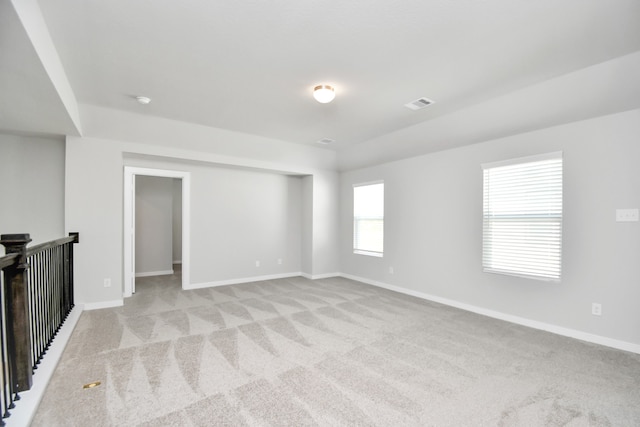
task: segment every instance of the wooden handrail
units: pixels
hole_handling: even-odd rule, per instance
[[[15,264],[15,259],[18,258],[19,254],[13,253],[12,254],[8,254],[1,257],[0,258],[0,270],[10,266],[11,265]]]
[[[42,252],[48,249],[68,243],[72,242],[74,243],[78,243],[78,234],[70,233],[72,235],[36,245],[28,248],[27,249],[26,255],[29,256]]]

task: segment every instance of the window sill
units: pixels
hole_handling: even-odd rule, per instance
[[[369,256],[382,258],[383,257],[383,253],[379,252],[375,252],[360,250],[354,250],[354,254],[364,255]]]
[[[508,271],[496,270],[487,268],[483,268],[483,272],[485,273],[502,275],[521,278],[534,280],[553,283],[561,283],[561,279],[557,278],[542,276],[531,275]]]

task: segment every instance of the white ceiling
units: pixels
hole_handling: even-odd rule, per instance
[[[0,131],[5,130],[32,133],[41,133],[61,135],[78,133],[63,100],[52,83],[52,79],[27,32],[9,1],[0,1]]]
[[[562,75],[640,50],[640,0],[380,0],[358,1],[330,0],[269,0],[223,1],[201,0],[39,0],[40,9],[77,102],[190,122],[313,146],[321,137],[336,140],[329,148],[341,151],[420,123],[431,121]],[[11,7],[1,1],[0,80],[0,129],[58,134],[79,132],[51,85],[44,84],[51,74],[43,67]],[[322,105],[312,99],[312,86],[322,83],[335,85],[337,96],[333,103]],[[428,97],[437,103],[418,112],[402,106],[420,97]],[[153,98],[149,106],[138,105],[133,98],[136,94]],[[539,119],[535,126],[550,125]]]

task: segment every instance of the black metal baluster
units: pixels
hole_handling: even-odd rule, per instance
[[[49,290],[53,276],[53,272],[55,268],[52,258],[51,248],[47,252],[48,265],[47,274],[47,280],[43,285],[43,289],[44,295],[46,299],[46,307],[47,311],[45,319],[46,319],[46,333],[44,343],[44,348],[43,355],[47,353],[48,347],[48,343],[50,338],[52,334],[53,323],[52,314],[52,299]]]
[[[41,356],[45,351],[45,345],[47,333],[47,298],[45,285],[48,280],[50,263],[49,265],[48,252],[44,250],[41,254],[43,264],[41,280],[39,284],[39,291],[41,303],[41,315],[38,321],[39,321],[41,328],[40,342],[39,345],[40,347],[39,352]]]
[[[54,336],[56,335],[59,328],[60,323],[60,319],[58,317],[58,311],[57,290],[59,278],[59,272],[60,266],[58,260],[58,247],[53,248],[52,255],[54,268],[53,275],[53,279],[51,283],[51,290],[50,290],[52,309],[52,324],[51,335],[48,341],[48,346],[50,346]]]
[[[9,409],[12,405],[11,390],[9,385],[10,383],[8,359],[7,358],[5,330],[7,324],[5,317],[5,310],[2,310],[2,313],[0,317],[0,338],[2,369],[1,376],[2,374],[2,418],[5,418],[9,416]],[[0,270],[0,297],[0,302],[4,308],[4,274]],[[5,425],[3,421],[1,425]]]
[[[39,268],[38,279],[36,284],[38,297],[37,298],[38,301],[37,318],[35,322],[37,325],[38,331],[37,338],[37,342],[38,360],[40,359],[40,355],[43,349],[42,347],[43,337],[44,330],[42,321],[43,305],[44,303],[42,291],[42,285],[45,280],[44,276],[46,267],[45,255],[42,251],[38,254],[39,262]]]
[[[62,257],[61,252],[62,248],[59,246],[55,248],[56,250],[56,269],[55,292],[55,296],[54,301],[56,309],[56,316],[55,323],[56,327],[54,335],[58,333],[62,324],[62,301],[60,289],[61,287],[63,266],[62,263]]]
[[[52,278],[49,287],[48,292],[50,296],[50,303],[51,309],[50,334],[47,341],[47,349],[49,349],[53,338],[57,332],[58,326],[57,310],[56,293],[56,287],[58,272],[59,267],[57,263],[57,248],[52,248],[51,252],[52,264]]]
[[[47,350],[49,349],[52,338],[56,331],[57,322],[56,315],[55,290],[55,284],[57,277],[56,249],[57,248],[51,248],[50,252],[51,266],[51,272],[50,279],[47,285],[47,289],[46,291],[49,296],[50,300],[50,312],[49,329],[49,333],[47,337]]]
[[[34,285],[37,268],[36,257],[32,255],[27,258],[28,262],[31,267],[28,272],[27,291],[29,302],[30,317],[31,319],[30,323],[31,339],[31,346],[32,366],[35,366],[36,357],[35,334],[35,327],[36,327],[33,316],[34,316],[35,294],[35,289]]]
[[[34,286],[36,294],[36,308],[34,314],[35,317],[36,333],[34,340],[36,344],[37,360],[38,360],[42,350],[41,344],[42,340],[42,326],[41,322],[42,316],[42,298],[41,285],[43,281],[43,274],[45,266],[42,252],[37,254],[38,266],[37,277],[34,283]]]
[[[69,305],[68,285],[69,277],[69,254],[71,242],[64,245],[63,257],[64,267],[64,276],[62,286],[63,286],[62,293],[64,316],[65,321],[68,316],[70,310]]]
[[[42,319],[43,305],[42,284],[45,280],[44,276],[45,268],[44,252],[40,252],[38,255],[38,277],[35,284],[34,283],[36,290],[37,308],[34,314],[37,333],[35,338],[38,357],[37,360],[40,360],[40,355],[42,351],[43,327]]]

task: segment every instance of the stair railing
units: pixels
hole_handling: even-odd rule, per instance
[[[7,234],[0,236],[0,244],[4,245],[6,256],[0,257],[0,291],[2,315],[0,317],[0,332],[1,344],[0,352],[2,367],[0,374],[1,389],[0,406],[2,418],[8,417],[15,401],[19,400],[19,393],[31,389],[34,372],[50,346],[55,336],[74,306],[73,269],[73,245],[79,242],[79,233],[70,233],[69,237],[62,238],[27,248],[31,239],[29,234]],[[0,426],[5,424],[0,418]]]

